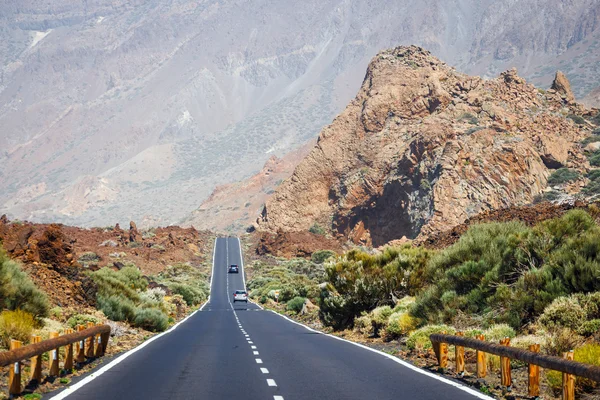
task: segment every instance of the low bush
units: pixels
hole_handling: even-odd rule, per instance
[[[322,264],[329,259],[336,256],[336,252],[329,250],[321,250],[314,252],[311,256],[311,261],[314,263],[318,264]]]
[[[300,296],[296,297],[295,297],[287,302],[286,310],[291,311],[298,313],[301,311],[304,305],[306,300],[304,297],[298,297]]]
[[[164,331],[168,326],[168,317],[162,312],[160,310],[148,308],[144,308],[142,309],[137,309],[134,317],[132,322],[134,326],[142,328],[151,331],[155,332],[160,331]]]
[[[320,317],[325,324],[340,329],[351,326],[354,318],[363,312],[372,310],[379,305],[394,305],[394,297],[402,297],[415,294],[424,288],[426,281],[424,277],[426,266],[434,252],[423,248],[416,248],[409,245],[397,248],[387,247],[379,254],[372,255],[358,250],[352,250],[326,267],[328,286],[321,292],[320,303]]]
[[[136,306],[132,301],[125,297],[116,295],[106,296],[98,296],[97,300],[98,302],[98,308],[102,310],[106,317],[114,321],[125,321],[132,322],[134,318],[136,310]]]
[[[598,132],[594,131],[595,134],[591,136],[586,138],[581,142],[582,146],[586,146],[590,143],[600,142],[600,128],[597,129]]]
[[[139,290],[145,290],[147,286],[147,282],[137,267],[131,266],[127,266],[118,271],[115,271],[109,268],[105,267],[89,274],[98,287],[98,294],[107,298],[111,296],[121,296],[135,302],[139,301]]]
[[[27,274],[21,270],[19,264],[9,258],[2,248],[0,248],[0,309],[4,309],[13,310],[20,309],[31,314],[36,318],[40,318],[48,316],[49,312],[49,302],[45,293],[38,289]]]
[[[426,325],[416,330],[410,334],[406,343],[407,347],[412,350],[427,350],[431,348],[432,344],[429,337],[432,334],[437,333],[441,333],[445,332],[448,334],[454,334],[456,333],[455,329],[449,326],[445,325]]]
[[[593,320],[585,321],[581,324],[577,330],[577,333],[585,337],[588,337],[597,335],[600,331],[600,319],[591,319]]]
[[[502,339],[507,338],[515,338],[516,334],[515,330],[507,324],[495,324],[490,327],[483,332],[483,334],[488,341],[497,342]]]
[[[571,296],[572,297],[559,297],[552,302],[544,311],[537,321],[547,329],[552,329],[558,327],[564,327],[577,331],[582,322],[586,320],[586,314],[575,297]]]
[[[574,350],[574,360],[580,362],[596,366],[600,366],[600,344],[593,344],[586,344]],[[549,385],[556,395],[562,391],[562,373],[557,371],[548,370],[546,373],[547,380]],[[585,378],[577,377],[575,383],[576,393],[590,393],[598,387],[598,383],[594,381]]]
[[[180,283],[172,283],[168,285],[170,290],[175,294],[181,295],[189,307],[190,306],[197,305],[205,301],[208,297],[209,290],[207,284],[205,283],[196,286]]]
[[[600,167],[600,151],[596,151],[588,156],[588,160],[590,164],[590,165],[598,167]]]
[[[28,343],[31,337],[35,324],[35,319],[33,315],[25,311],[16,309],[18,310],[6,310],[0,313],[0,345],[5,348],[9,349],[11,339],[18,340],[24,343]]]
[[[320,235],[324,235],[327,233],[325,229],[317,223],[316,222],[309,228],[309,232],[315,234]]]
[[[396,312],[389,316],[385,330],[385,336],[390,339],[396,338],[401,336],[405,336],[415,330],[418,324],[417,320],[406,312]]]
[[[76,314],[72,316],[67,320],[67,324],[70,328],[75,329],[77,325],[87,325],[88,322],[92,322],[92,323],[96,324],[99,322],[98,318],[88,314]]]
[[[547,332],[547,338],[546,345],[543,350],[550,355],[562,357],[564,353],[580,346],[584,344],[585,339],[569,328],[557,327]]]
[[[584,118],[578,115],[573,114],[569,114],[568,116],[567,114],[567,118],[572,120],[578,125],[585,125],[586,123],[586,122]]]
[[[576,180],[580,177],[580,173],[576,170],[567,168],[560,168],[552,173],[548,179],[548,185],[557,185],[566,183],[571,182]]]

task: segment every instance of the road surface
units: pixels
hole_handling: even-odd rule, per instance
[[[85,380],[58,394],[56,398],[81,399],[158,399],[256,400],[345,399],[412,399],[443,400],[487,398],[475,391],[399,363],[390,357],[308,329],[251,303],[231,303],[234,290],[245,288],[244,273],[239,240],[235,238],[218,238],[215,244],[210,300],[204,307],[172,331],[157,338],[142,348],[110,363],[115,365],[96,372]],[[240,266],[240,274],[227,274],[227,266],[234,263]]]

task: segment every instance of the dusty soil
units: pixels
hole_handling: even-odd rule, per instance
[[[255,253],[260,256],[271,255],[278,257],[291,258],[298,257],[309,258],[314,252],[325,249],[332,250],[338,253],[343,253],[344,247],[340,242],[331,238],[305,231],[303,232],[280,232],[275,234],[266,232],[256,233],[251,238],[252,242],[255,243]]]

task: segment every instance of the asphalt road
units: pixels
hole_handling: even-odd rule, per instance
[[[156,339],[138,351],[112,363],[116,364],[102,372],[97,371],[91,377],[59,395],[71,399],[201,399],[248,400],[271,399],[277,400],[312,399],[470,399],[486,397],[462,386],[416,370],[395,361],[390,357],[308,329],[251,303],[232,303],[233,291],[245,288],[243,265],[238,238],[218,238],[215,245],[212,285],[210,301],[203,308],[172,331]],[[240,274],[227,274],[227,267],[231,264],[240,264]]]

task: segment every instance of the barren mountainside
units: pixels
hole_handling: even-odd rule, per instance
[[[6,0],[0,4],[0,210],[13,218],[87,225],[106,225],[135,219],[142,226],[179,222],[202,203],[216,186],[253,176],[273,154],[279,157],[307,142],[347,104],[357,91],[369,60],[381,49],[404,44],[420,44],[461,71],[490,77],[513,66],[536,84],[548,86],[558,66],[571,80],[575,96],[581,98],[600,85],[599,0],[575,0],[567,3],[558,0],[348,1],[341,0],[289,2],[270,1],[108,0],[34,2],[29,0]]]
[[[567,78],[559,72],[551,90],[537,89],[511,70],[490,81],[460,73],[419,47],[411,46],[381,52],[372,60],[358,95],[334,121],[320,133],[318,142],[306,159],[300,163],[290,178],[282,183],[267,203],[257,227],[265,231],[303,231],[316,224],[355,241],[378,246],[403,237],[412,238],[448,229],[483,211],[530,203],[548,187],[547,181],[552,171],[566,166],[584,173],[590,167],[580,144],[581,140],[590,135],[593,126],[590,122],[574,123],[575,116],[591,116],[592,112],[575,102]],[[577,192],[583,184],[584,177],[564,188],[568,192]]]

